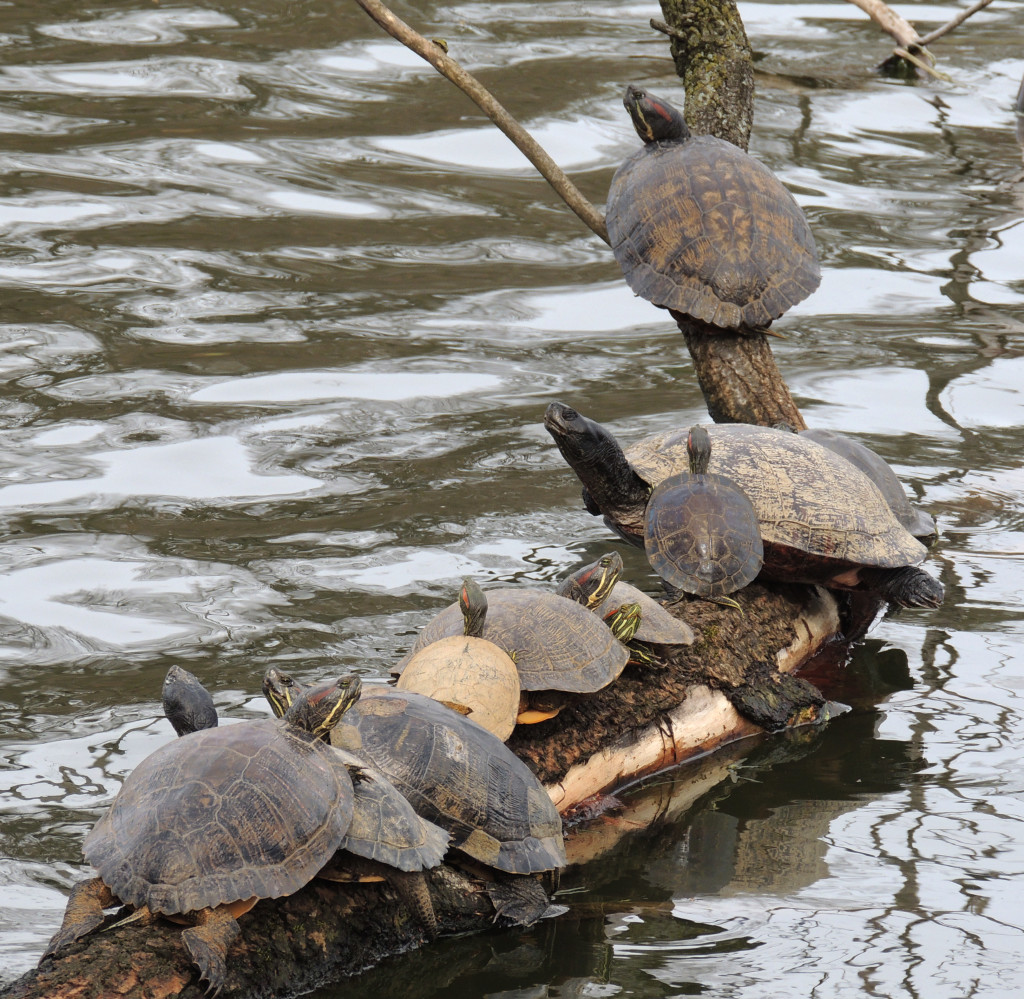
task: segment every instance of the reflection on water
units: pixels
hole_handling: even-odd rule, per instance
[[[31,967],[59,920],[68,886],[82,874],[80,839],[135,764],[171,736],[157,702],[166,667],[181,661],[208,683],[226,720],[263,714],[258,677],[271,664],[305,679],[346,667],[379,681],[467,574],[491,584],[545,583],[617,543],[579,504],[578,488],[539,423],[550,398],[573,401],[627,441],[705,417],[684,344],[663,315],[629,293],[612,259],[463,96],[348,4],[161,5],[135,0],[73,10],[59,0],[19,0],[0,8],[6,62],[0,73],[0,277],[4,306],[0,353],[0,981]],[[375,994],[761,995],[773,991],[882,996],[1015,995],[1022,983],[1020,708],[1024,521],[1020,387],[1024,302],[1024,183],[1013,102],[1024,67],[1015,42],[1024,26],[1020,4],[995,3],[937,46],[951,82],[892,83],[870,73],[889,43],[853,4],[750,2],[741,7],[759,60],[754,152],[777,171],[809,214],[824,263],[822,288],[778,323],[777,359],[810,423],[848,432],[880,452],[939,521],[941,539],[931,558],[949,593],[942,610],[891,615],[878,623],[850,667],[815,676],[855,710],[821,733],[740,747],[623,797],[626,803],[573,836],[581,866],[565,878],[566,916],[526,931],[444,942],[386,964],[343,988]],[[465,3],[406,15],[450,46],[542,140],[597,204],[637,140],[620,106],[626,81],[677,88],[665,45],[640,5]],[[623,550],[629,577],[656,592],[639,552]],[[946,20],[949,5],[914,4],[922,30]]]

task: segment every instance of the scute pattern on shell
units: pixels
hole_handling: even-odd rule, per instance
[[[644,146],[623,163],[614,176],[609,193],[606,220],[614,254],[632,291],[650,301],[722,328],[763,328],[813,292],[821,281],[814,239],[802,211],[785,187],[766,166],[726,141],[704,135],[673,143],[655,143]]]
[[[86,837],[82,852],[109,887],[123,902],[171,915],[253,897],[272,898],[290,894],[309,882],[333,855],[352,821],[353,791],[349,776],[329,745],[280,721],[266,720],[203,730],[159,748],[131,772],[111,806]]]
[[[362,698],[348,712],[331,734],[335,743],[373,761],[421,814],[453,834],[452,844],[483,863],[510,873],[526,874],[559,868],[566,864],[561,818],[542,785],[526,765],[489,731],[424,695],[392,689],[364,690]]]
[[[522,690],[557,690],[581,693],[591,693],[607,685],[621,673],[629,658],[629,653],[591,611],[548,590],[499,588],[486,591],[488,608],[482,636],[507,652],[515,660]],[[444,609],[422,629],[410,655],[398,666],[402,670],[409,659],[427,645],[444,637],[463,633],[464,623],[459,605],[455,603]]]
[[[840,571],[842,565],[887,568],[917,565],[925,559],[926,549],[898,522],[878,489],[866,476],[840,456],[814,442],[785,431],[742,424],[709,425],[707,429],[713,443],[709,471],[727,476],[746,493],[758,514],[764,543],[803,552],[805,565],[820,559],[830,571]],[[637,473],[653,485],[671,474],[689,468],[686,430],[673,430],[642,439],[624,450]],[[766,549],[766,570],[771,557]]]

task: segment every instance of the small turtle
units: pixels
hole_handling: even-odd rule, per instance
[[[208,728],[216,727],[218,723],[218,715],[211,695],[194,674],[176,665],[172,665],[166,674],[162,689],[162,703],[164,712],[178,736]]]
[[[496,737],[470,719],[421,694],[384,687],[367,688],[345,725],[332,733],[334,744],[374,763],[410,801],[418,813],[452,833],[452,846],[470,859],[511,876],[556,871],[566,864],[561,818],[546,791],[529,768]],[[286,710],[302,688],[288,675],[271,668],[264,677],[263,690],[275,714]],[[533,901],[503,910],[506,920],[527,926],[546,911],[549,899],[540,884],[520,886]]]
[[[883,458],[866,446],[834,431],[823,429],[808,429],[800,432],[800,436],[813,440],[840,455],[860,469],[878,488],[890,506],[897,519],[911,534],[927,546],[931,546],[937,539],[938,533],[935,520],[927,513],[911,503],[904,488],[893,470]]]
[[[757,576],[763,564],[763,549],[758,518],[749,499],[733,481],[724,476],[707,472],[712,450],[707,429],[695,425],[690,429],[687,440],[689,470],[667,476],[655,486],[646,504],[644,543],[649,562],[671,589],[713,599],[721,598],[743,587]]]
[[[630,84],[622,101],[644,146],[625,161],[614,174],[608,197],[606,219],[612,250],[632,291],[654,304],[718,327],[758,332],[819,287],[820,271],[814,240],[805,217],[793,197],[767,167],[729,142],[707,135],[691,136],[681,113],[666,101]]]
[[[227,950],[239,931],[236,919],[260,899],[292,894],[308,882],[326,865],[346,835],[353,816],[354,791],[347,767],[326,741],[330,732],[360,695],[360,678],[352,675],[299,696],[280,720],[263,720],[201,730],[163,746],[140,763],[128,776],[110,807],[85,838],[82,852],[100,876],[77,884],[72,890],[61,928],[52,939],[43,957],[55,955],[103,922],[103,909],[123,903],[161,915],[186,917],[192,924],[181,933],[187,951],[214,994],[225,984]]]
[[[631,653],[631,662],[646,663],[651,661],[651,646],[683,646],[692,644],[695,639],[694,632],[685,621],[671,613],[662,605],[635,586],[620,579],[616,579],[607,595],[595,601],[593,594],[588,592],[587,581],[603,572],[602,564],[612,556],[607,555],[566,576],[558,585],[557,592],[586,606],[611,626],[626,607],[635,604],[640,610],[640,623],[632,639],[626,643]],[[614,553],[621,566],[621,557]]]
[[[459,603],[464,618],[464,634],[439,639],[416,652],[405,667],[397,683],[398,689],[415,691],[430,697],[463,714],[468,715],[503,741],[509,737],[516,723],[521,693],[519,674],[511,657],[497,645],[481,637],[487,608],[486,599],[475,580],[466,579],[460,592]]]
[[[876,486],[851,463],[813,441],[780,430],[741,424],[708,426],[713,448],[709,470],[727,476],[748,496],[757,514],[764,550],[764,575],[784,581],[818,583],[840,589],[864,589],[900,606],[937,607],[945,594],[941,583],[917,567],[928,551],[900,524]],[[654,487],[664,479],[688,467],[687,431],[669,431],[640,440],[625,452],[608,430],[558,401],[548,406],[543,423],[584,486],[588,509],[603,514],[607,524],[632,543],[642,544],[647,506]]]

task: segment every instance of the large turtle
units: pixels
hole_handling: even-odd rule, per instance
[[[225,980],[227,950],[239,931],[235,918],[261,899],[292,894],[312,879],[330,860],[350,828],[354,794],[348,768],[325,740],[360,693],[359,677],[348,676],[300,695],[280,720],[269,719],[203,729],[165,745],[146,758],[128,776],[111,805],[83,841],[83,853],[99,874],[72,889],[62,925],[43,956],[55,955],[103,922],[103,909],[122,903],[157,914],[186,917],[191,924],[182,933],[184,945],[212,993],[220,990]]]
[[[479,634],[507,652],[515,662],[523,691],[561,691],[575,693],[591,693],[611,683],[622,671],[629,659],[628,651],[615,635],[583,607],[563,599],[551,591],[534,588],[500,588],[477,593],[483,602],[476,612],[483,622]],[[443,609],[421,630],[411,651],[395,668],[400,673],[412,657],[423,648],[443,637],[464,633],[465,621],[460,604],[456,602]]]
[[[913,536],[929,547],[937,538],[938,533],[935,520],[926,512],[911,504],[906,492],[895,473],[886,461],[871,449],[857,441],[831,430],[814,428],[800,431],[800,436],[813,440],[840,455],[860,469],[878,488],[890,506],[897,519]]]
[[[353,785],[352,819],[335,856],[319,873],[319,877],[343,881],[386,881],[392,885],[431,935],[437,935],[437,922],[430,896],[421,872],[441,864],[451,838],[444,830],[418,815],[407,800],[381,772],[353,754],[334,746],[335,752],[347,768]],[[218,725],[218,717],[210,694],[195,675],[177,666],[171,666],[165,678],[162,698],[165,714],[179,736]],[[319,691],[314,689],[306,696],[319,697]],[[360,864],[354,858],[370,862]]]
[[[838,589],[867,589],[900,606],[936,607],[942,602],[943,585],[918,567],[928,552],[897,520],[875,485],[849,462],[811,440],[776,429],[740,424],[708,426],[713,448],[710,469],[733,480],[750,499],[758,516],[764,547],[764,574],[785,581],[821,583]],[[588,510],[603,514],[607,524],[633,543],[642,544],[645,514],[652,489],[665,478],[688,466],[687,431],[669,431],[640,440],[625,451],[607,429],[561,402],[550,403],[543,421],[565,459],[583,483]]]
[[[368,688],[343,725],[334,730],[331,741],[381,769],[421,815],[452,833],[452,846],[468,857],[498,871],[520,875],[559,870],[566,862],[560,815],[545,790],[530,769],[491,733],[465,716],[422,694],[385,687]],[[290,677],[272,668],[266,672],[262,689],[276,714],[284,711],[302,688]],[[539,917],[547,907],[547,897],[539,887],[531,902],[527,884],[522,898],[500,900],[510,921],[527,924]],[[490,895],[499,904],[495,890]]]
[[[626,90],[623,103],[644,146],[622,164],[613,177],[607,202],[606,220],[613,252],[632,291],[654,304],[722,328],[760,330],[814,291],[821,280],[815,244],[804,214],[788,191],[767,167],[729,142],[708,135],[692,136],[677,108],[632,84]]]
[[[626,643],[631,653],[631,659],[642,663],[651,661],[649,646],[680,646],[693,644],[695,636],[689,625],[641,590],[620,578],[614,578],[610,589],[603,585],[594,586],[594,578],[602,585],[609,575],[609,566],[616,566],[621,573],[622,557],[613,551],[567,575],[559,582],[556,592],[584,605],[608,623],[617,618],[626,606],[636,605],[640,611],[640,623],[632,639]]]
[[[458,600],[463,615],[464,634],[444,637],[423,647],[411,657],[399,677],[397,687],[426,695],[461,713],[468,715],[504,742],[514,729],[519,711],[521,688],[518,671],[512,658],[497,645],[481,637],[487,606],[485,597],[474,579],[465,579]]]

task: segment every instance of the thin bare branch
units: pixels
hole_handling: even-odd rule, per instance
[[[651,18],[649,23],[652,28],[668,36],[682,41],[686,40],[685,32],[677,28],[672,27],[665,22],[659,19]]]
[[[994,0],[977,0],[971,6],[962,10],[944,25],[922,37],[919,44],[923,46],[927,45],[951,31],[968,18],[990,4]]]
[[[893,10],[881,0],[848,0],[861,9],[901,46],[907,49],[913,49],[921,46],[922,41],[913,25]]]
[[[609,242],[603,215],[590,203],[549,155],[476,78],[471,75],[446,53],[441,45],[422,36],[399,18],[379,0],[355,0],[368,15],[389,34],[416,53],[470,97],[487,116],[516,146],[536,168],[576,215],[605,242]]]

